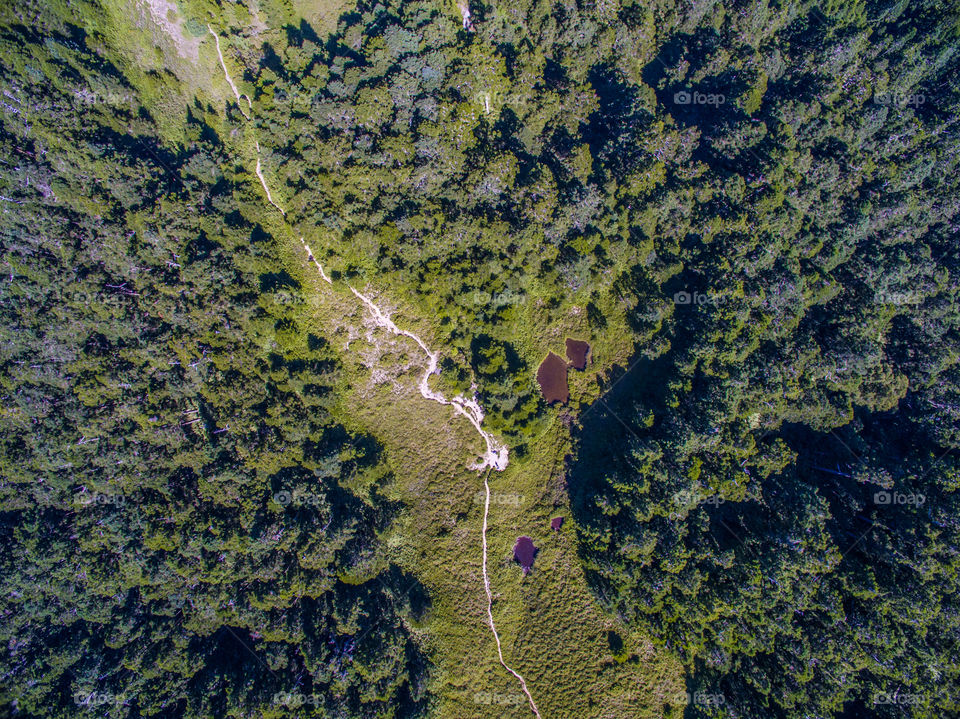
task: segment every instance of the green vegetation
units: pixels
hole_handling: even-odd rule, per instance
[[[958,434],[958,256],[957,18],[933,3],[869,4],[844,7],[749,9],[667,31],[659,61],[645,68],[644,77],[664,104],[677,92],[686,103],[670,109],[684,139],[648,199],[634,204],[639,224],[655,236],[650,266],[634,276],[648,290],[647,309],[634,317],[641,333],[657,333],[642,343],[639,361],[584,418],[572,483],[583,558],[599,593],[679,656],[690,670],[694,717],[940,716],[956,714],[960,637],[958,617]],[[695,105],[697,94],[726,95],[723,105]]]
[[[271,289],[292,284],[258,218],[259,203],[208,126],[189,120],[184,132],[191,140],[174,154],[157,143],[148,117],[119,105],[85,100],[84,92],[133,96],[113,67],[87,52],[69,27],[48,27],[44,44],[34,42],[29,30],[7,26],[0,36],[3,56],[18,60],[3,78],[5,105],[2,134],[4,218],[3,351],[2,535],[3,703],[23,716],[74,717],[86,709],[104,716],[284,716],[299,695],[320,699],[308,706],[314,716],[410,716],[424,705],[428,663],[407,625],[427,611],[429,600],[418,582],[387,561],[377,537],[396,511],[378,490],[389,478],[374,439],[347,431],[330,414],[339,364],[324,339],[299,328],[284,306],[269,302]]]
[[[467,467],[483,449],[469,422],[418,394],[424,353],[411,341],[376,330],[347,284],[368,294],[443,357],[430,385],[448,396],[477,394],[489,428],[510,445],[510,467],[490,476],[489,575],[505,660],[525,676],[543,717],[938,717],[956,713],[960,639],[958,613],[958,291],[958,14],[933,2],[556,2],[470,3],[471,30],[452,0],[228,2],[213,0],[22,0],[0,8],[0,347],[0,513],[0,700],[14,716],[489,717],[528,713],[517,683],[498,663],[481,576],[482,480]],[[590,341],[594,364],[570,375],[570,405],[547,408],[534,381],[537,364],[569,336]],[[541,548],[531,575],[523,576],[509,553],[521,533]],[[303,252],[301,236],[334,281],[325,284]],[[269,205],[256,166],[284,215]],[[554,534],[550,516],[572,519]]]

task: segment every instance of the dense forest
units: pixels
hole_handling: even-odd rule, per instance
[[[245,152],[250,127],[288,226],[306,238],[335,281],[375,282],[436,319],[446,371],[463,390],[475,385],[490,426],[520,456],[561,411],[576,440],[565,474],[581,560],[598,601],[684,663],[691,717],[941,717],[960,711],[960,459],[960,246],[960,14],[936,2],[636,2],[617,0],[461,4],[422,0],[350,3],[329,34],[297,16],[291,3],[270,4],[267,34],[236,19],[255,3],[184,2],[177,6],[198,39],[211,23],[247,51],[232,57],[245,98],[217,107],[179,80],[173,72],[137,71],[111,18],[110,0],[63,3],[12,2],[0,10],[0,292],[3,409],[0,415],[0,701],[15,716],[233,716],[402,717],[428,715],[437,686],[420,630],[432,602],[422,583],[389,560],[381,539],[402,509],[383,490],[392,481],[379,439],[336,418],[337,394],[346,382],[337,349],[300,311],[305,294]],[[534,381],[543,332],[572,313],[585,316],[592,342],[620,342],[634,359],[606,373],[591,402],[565,410],[546,406]]]
[[[686,29],[665,42],[661,62],[645,67],[645,78],[664,100],[679,92],[723,96],[722,105],[685,103],[671,114],[688,139],[689,160],[665,163],[651,198],[627,200],[654,237],[649,266],[631,274],[636,286],[659,289],[636,319],[640,332],[656,332],[630,368],[610,378],[610,393],[584,415],[581,448],[571,472],[584,558],[609,605],[649,629],[691,669],[692,715],[717,717],[944,716],[957,711],[960,654],[958,457],[958,279],[960,275],[958,157],[957,14],[944,14],[936,2],[829,5],[797,16],[734,14],[710,28]],[[604,150],[629,154],[633,145],[622,135],[605,140]],[[732,68],[729,57],[749,58],[748,68]],[[658,277],[650,270],[662,263],[671,269]]]
[[[291,282],[278,261],[274,239],[260,226],[250,184],[239,182],[221,143],[201,122],[187,121],[188,142],[175,154],[158,144],[148,115],[123,103],[86,102],[85,97],[132,97],[116,69],[86,48],[80,31],[52,21],[45,29],[8,25],[0,35],[3,57],[15,61],[3,69],[3,295],[2,585],[3,703],[18,716],[75,717],[85,709],[101,716],[289,716],[293,705],[301,716],[412,716],[425,701],[426,660],[405,625],[425,612],[426,599],[415,580],[383,562],[376,535],[394,512],[376,490],[384,480],[375,440],[346,431],[327,412],[339,367],[324,340],[293,324],[281,305],[267,301],[271,288]]]

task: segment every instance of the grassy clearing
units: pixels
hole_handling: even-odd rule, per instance
[[[343,423],[380,439],[393,481],[383,490],[405,507],[386,540],[394,561],[426,585],[433,603],[428,617],[416,627],[435,666],[431,692],[437,697],[434,717],[464,719],[532,715],[516,681],[497,663],[495,642],[485,619],[485,597],[481,573],[482,480],[465,466],[479,457],[483,442],[464,417],[421,397],[416,389],[425,358],[411,340],[389,336],[380,329],[368,337],[363,308],[344,284],[326,285],[306,259],[299,236],[263,199],[261,221],[276,237],[285,238],[285,265],[303,284],[309,300],[302,308],[298,326],[328,338],[345,365],[336,414]],[[601,611],[587,588],[576,553],[575,530],[570,520],[559,534],[548,529],[551,516],[570,516],[563,475],[564,458],[571,446],[562,410],[550,409],[523,457],[513,455],[508,469],[489,478],[493,497],[489,520],[489,573],[494,596],[494,615],[503,644],[505,660],[525,677],[544,718],[589,717],[613,719],[680,716],[678,696],[684,689],[681,666]],[[591,341],[594,362],[585,373],[570,372],[572,408],[599,394],[598,375],[628,358],[631,349],[622,307],[602,306],[606,327],[591,327],[584,308],[573,300],[552,310],[531,293],[510,324],[509,337],[534,374],[541,357],[551,349],[561,354],[566,335]],[[172,47],[159,41],[161,60],[137,58],[143,82],[151,88],[147,67],[171,67],[179,94],[154,106],[174,139],[184,116],[176,97],[199,96],[219,110],[234,99],[219,67],[212,38],[208,34],[199,47],[197,64],[181,63]],[[425,299],[414,305],[401,276],[378,276],[370,287],[357,287],[383,306],[397,306],[393,319],[402,327],[418,333],[432,349],[442,349],[449,329],[438,326]],[[250,177],[254,192],[263,193],[255,174],[254,124],[231,136],[227,127],[220,133]],[[525,577],[512,559],[512,544],[521,533],[531,536],[540,550],[532,573]],[[320,258],[325,244],[315,228],[303,227],[302,234]],[[459,390],[448,376],[432,377],[431,384],[450,396]],[[131,18],[117,0],[116,28],[130,29]],[[127,55],[143,41],[143,35],[128,38],[117,45]],[[262,171],[276,194],[280,188],[266,160]],[[518,503],[504,503],[500,498],[515,495]],[[222,42],[229,63],[232,45]],[[334,4],[316,4],[332,12]]]
[[[212,39],[207,33],[206,23],[198,14],[185,10],[173,0],[104,0],[105,15],[102,23],[93,28],[113,51],[114,59],[139,90],[138,96],[156,120],[164,140],[176,144],[183,140],[183,118],[189,104],[195,96],[220,108],[231,95],[225,82],[211,83],[210,78],[217,76],[218,63]]]
[[[292,4],[295,13],[309,23],[317,34],[322,37],[335,29],[340,14],[353,4],[348,0],[293,0]]]
[[[416,389],[424,358],[411,340],[373,332],[376,350],[370,349],[360,305],[340,287],[330,288],[306,262],[302,251],[291,250],[290,265],[318,300],[308,307],[313,316],[302,321],[323,330],[340,352],[346,368],[338,419],[380,438],[394,480],[386,491],[405,508],[387,540],[396,562],[427,586],[434,603],[429,618],[422,627],[436,667],[434,690],[439,700],[435,717],[494,717],[531,715],[516,681],[497,663],[495,642],[485,621],[485,600],[481,572],[482,479],[465,466],[479,455],[483,443],[466,420],[420,396]],[[563,479],[563,458],[569,450],[569,433],[558,411],[553,412],[546,430],[535,440],[526,458],[513,458],[506,472],[490,474],[491,502],[488,537],[490,579],[495,598],[494,614],[507,662],[524,676],[544,717],[657,717],[681,714],[676,696],[684,691],[681,667],[599,609],[589,592],[577,557],[574,528],[569,519],[560,533],[549,530],[551,516],[570,516]],[[512,544],[521,533],[532,537],[539,550],[533,572],[525,577],[512,559]],[[436,329],[404,307],[393,316],[399,325],[417,332],[434,349]],[[378,383],[361,362],[379,358]],[[596,381],[591,377],[604,365],[594,364],[584,375],[584,386]]]

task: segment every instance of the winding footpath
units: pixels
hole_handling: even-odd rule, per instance
[[[252,113],[252,104],[249,97],[241,94],[228,72],[220,46],[219,36],[208,23],[208,31],[215,39],[217,54],[227,82],[231,88],[236,98],[240,111],[246,119],[250,120],[250,115],[244,111],[240,102],[242,96],[247,100],[248,108]]]
[[[489,471],[484,475],[485,505],[483,518],[482,537],[483,557],[482,570],[484,585],[487,598],[487,610],[488,622],[496,642],[500,664],[519,681],[522,689],[527,698],[531,708],[537,719],[541,719],[538,709],[524,679],[519,673],[506,664],[504,660],[499,635],[496,628],[492,612],[493,598],[487,570],[487,522],[489,513],[490,495],[490,490],[488,482]]]
[[[459,396],[449,400],[429,387],[428,380],[432,374],[438,374],[439,354],[431,351],[418,335],[399,328],[372,300],[348,285],[349,289],[369,310],[376,326],[383,328],[396,335],[411,338],[428,357],[428,364],[419,383],[420,394],[426,399],[454,407],[457,412],[467,418],[485,441],[486,451],[481,462],[469,468],[480,470],[487,469],[484,479],[485,498],[482,531],[482,573],[487,602],[487,620],[497,646],[498,658],[501,665],[518,680],[535,716],[540,719],[541,715],[522,675],[505,663],[500,639],[492,613],[493,599],[487,567],[488,559],[487,534],[490,500],[489,474],[492,469],[500,471],[506,468],[508,461],[508,451],[506,447],[498,443],[489,433],[482,429],[483,412],[477,401]],[[328,276],[308,245],[300,238],[309,262],[313,262],[323,280],[332,285],[332,279]]]
[[[286,212],[273,199],[264,177],[262,173],[260,157],[260,150],[259,143],[255,141],[257,155],[257,159],[255,173],[259,180],[266,194],[268,202],[279,211],[284,218],[286,217]]]
[[[519,682],[534,715],[541,719],[541,715],[522,675],[504,661],[501,643],[492,612],[493,598],[487,566],[488,561],[487,535],[490,501],[489,475],[492,470],[502,471],[507,467],[509,457],[508,448],[483,429],[484,412],[476,399],[459,395],[449,400],[441,393],[429,388],[429,376],[439,373],[439,352],[433,352],[417,334],[399,328],[371,299],[348,284],[350,290],[368,310],[375,325],[397,336],[404,336],[414,341],[427,356],[428,362],[418,386],[421,396],[426,399],[443,405],[453,407],[454,411],[467,419],[485,442],[485,451],[479,462],[467,466],[478,471],[487,470],[484,476],[485,499],[482,529],[482,573],[487,602],[487,621],[496,643],[499,662]],[[262,172],[259,143],[256,142],[257,159],[255,173],[263,188],[268,202],[286,218],[286,212],[274,200]],[[251,111],[252,107],[249,97],[241,94],[228,73],[220,48],[219,38],[216,32],[209,26],[207,27],[216,40],[217,52],[228,83],[233,91],[239,107],[241,98],[245,98]],[[307,254],[307,259],[315,265],[323,281],[333,286],[333,282],[304,240],[299,238]],[[469,17],[468,13],[464,19],[465,25]],[[243,116],[249,118],[240,106]]]
[[[440,393],[429,388],[429,377],[434,374],[439,374],[439,353],[431,351],[419,336],[409,331],[400,329],[372,300],[350,285],[346,285],[369,311],[376,326],[380,327],[397,336],[404,336],[413,340],[427,356],[428,363],[418,385],[421,395],[426,399],[443,405],[452,406],[456,412],[467,419],[484,440],[486,449],[479,463],[468,467],[480,471],[490,467],[502,472],[508,464],[508,449],[482,428],[484,413],[478,402],[460,395],[450,400]],[[308,245],[301,238],[301,242],[307,254],[308,260],[314,263],[324,281],[332,285],[332,280],[326,273]]]

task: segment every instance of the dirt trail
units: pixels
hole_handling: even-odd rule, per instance
[[[439,354],[431,351],[419,336],[409,331],[400,329],[372,300],[348,284],[349,289],[367,307],[376,325],[398,336],[405,336],[413,340],[428,357],[428,365],[419,383],[420,394],[426,399],[454,407],[456,411],[468,419],[486,443],[486,451],[480,463],[471,465],[471,469],[488,470],[484,476],[485,499],[482,529],[482,573],[487,602],[487,621],[495,640],[500,664],[518,680],[535,716],[540,719],[539,710],[528,688],[524,677],[505,662],[500,639],[492,613],[493,597],[487,568],[488,560],[487,535],[490,501],[489,473],[493,469],[501,471],[507,467],[509,451],[482,428],[483,410],[476,401],[459,395],[452,400],[446,399],[442,394],[431,389],[428,383],[430,375],[439,373]],[[301,237],[301,242],[307,254],[307,259],[315,265],[323,280],[332,285],[332,281],[307,245]]]
[[[473,32],[474,28],[470,10],[468,0],[458,0],[457,4],[460,11],[461,12],[463,28],[468,31]]]
[[[505,663],[502,652],[500,639],[494,621],[492,611],[493,598],[487,570],[487,524],[490,500],[490,490],[488,482],[489,470],[484,477],[485,499],[482,533],[482,569],[484,585],[487,598],[487,610],[488,622],[496,642],[500,664],[518,680],[534,714],[540,719],[540,714],[524,679],[519,673]]]
[[[325,280],[328,284],[332,284],[331,277],[327,276],[322,266],[315,258],[308,245],[304,241],[301,236],[300,240],[307,252],[309,261],[313,262],[317,268],[323,280]]]
[[[487,534],[490,500],[489,475],[492,470],[502,471],[507,467],[509,459],[508,448],[482,428],[484,413],[477,400],[460,395],[448,400],[442,393],[432,390],[429,385],[429,376],[439,373],[439,352],[433,352],[417,334],[401,329],[368,297],[348,285],[351,291],[369,311],[376,325],[398,336],[405,336],[414,341],[428,357],[428,363],[419,382],[419,391],[425,399],[449,406],[468,420],[484,441],[486,449],[479,462],[468,466],[479,471],[487,470],[484,476],[485,499],[482,530],[482,573],[487,602],[487,617],[489,626],[496,642],[499,662],[508,672],[518,680],[535,716],[542,719],[523,676],[504,662],[501,642],[492,613],[493,597],[487,568],[488,562]],[[262,172],[259,143],[256,142],[257,159],[255,172],[265,192],[268,203],[278,210],[285,219],[286,213],[273,199]],[[328,276],[308,245],[300,238],[307,255],[307,259],[315,265],[323,281],[333,285],[332,279]],[[241,95],[229,75],[220,50],[219,38],[209,25],[208,29],[216,40],[217,50],[224,73],[239,103]],[[244,95],[249,107],[252,112],[251,100]]]
[[[225,77],[235,96],[240,110],[246,119],[250,119],[250,115],[244,111],[240,102],[241,97],[246,99],[248,105],[248,109],[252,112],[252,104],[249,97],[241,94],[228,72],[220,46],[219,36],[208,23],[208,30],[215,40],[217,53],[219,58],[220,64],[224,72]]]
[[[259,142],[256,142],[257,159],[255,172],[266,194],[268,202],[278,210],[285,218],[286,212],[273,199],[271,193],[263,175],[261,167]]]
[[[428,357],[428,365],[419,383],[420,394],[426,399],[445,405],[449,405],[468,420],[485,441],[486,449],[481,462],[470,467],[471,469],[482,470],[489,467],[502,471],[508,465],[508,449],[500,444],[487,432],[482,429],[483,411],[475,399],[469,399],[459,395],[450,400],[429,387],[428,380],[431,375],[439,373],[439,354],[430,350],[419,336],[406,330],[402,330],[367,297],[351,286],[350,290],[359,298],[370,311],[375,323],[379,326],[396,335],[405,336],[413,340]]]
[[[474,399],[459,395],[449,400],[441,393],[430,388],[429,381],[430,375],[439,374],[439,353],[433,352],[417,334],[401,329],[368,297],[347,284],[350,290],[363,304],[369,311],[375,325],[395,335],[408,337],[414,341],[427,356],[428,362],[418,386],[421,395],[426,399],[444,405],[453,407],[456,412],[466,418],[485,442],[486,449],[480,461],[476,464],[470,465],[471,469],[481,471],[489,467],[502,471],[508,464],[508,449],[482,428],[484,413],[478,402]],[[300,238],[309,260],[316,266],[323,280],[332,285],[332,280],[326,273],[308,245]]]

